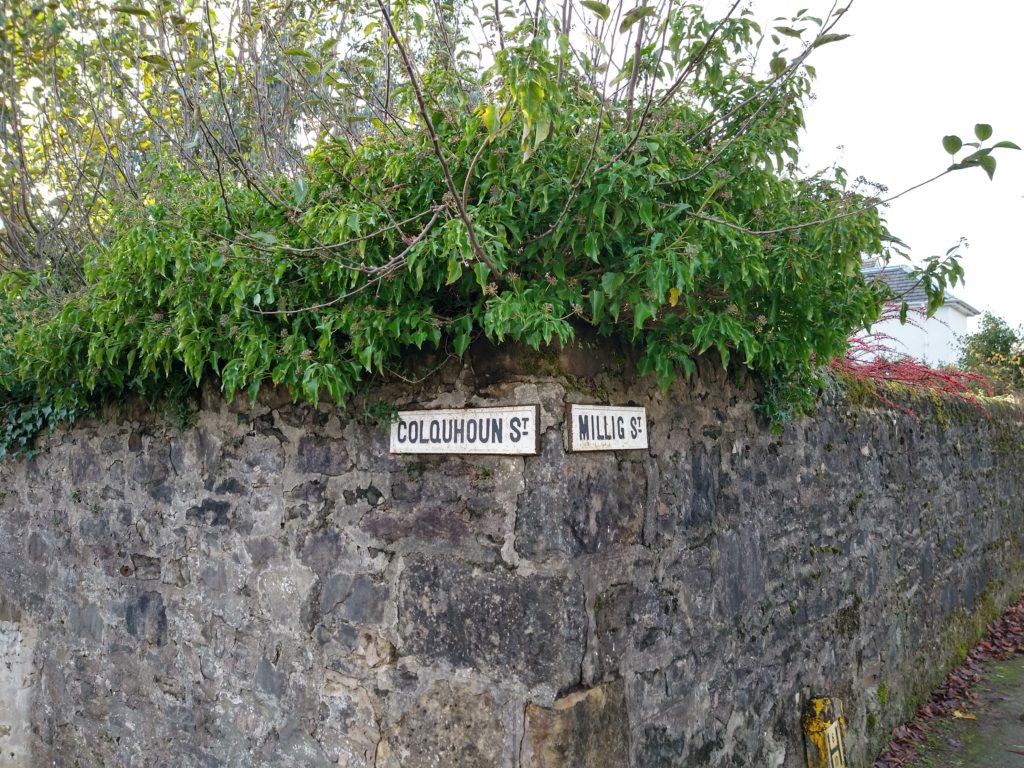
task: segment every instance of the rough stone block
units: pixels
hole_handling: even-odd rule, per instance
[[[647,474],[641,462],[621,461],[613,454],[592,455],[566,454],[562,447],[560,433],[550,430],[543,438],[542,457],[528,462],[523,493],[519,504],[516,525],[516,549],[521,555],[533,559],[543,559],[552,555],[573,556],[605,550],[616,544],[634,544],[641,539],[647,496]]]
[[[275,621],[281,623],[286,631],[297,632],[301,625],[299,620],[302,608],[309,596],[315,577],[314,573],[308,568],[296,562],[269,568],[261,573],[257,580],[257,586],[260,603],[265,613]]]
[[[509,457],[413,457],[405,461],[404,472],[392,475],[390,498],[383,502],[356,489],[345,494],[352,502],[367,503],[374,508],[362,518],[360,525],[366,532],[387,543],[401,542],[404,548],[424,541],[433,544],[447,543],[463,549],[470,547],[500,549],[506,533],[506,519],[515,509],[518,495],[522,492],[522,459]]]
[[[161,566],[161,558],[139,554],[131,554],[131,560],[135,578],[142,580],[156,580],[160,578]]]
[[[319,693],[320,715],[316,738],[332,763],[349,768],[379,768],[373,758],[381,738],[378,726],[378,715],[374,708],[374,698],[358,680],[333,672],[328,672]]]
[[[619,680],[614,682],[574,693],[558,700],[550,708],[529,704],[526,709],[526,730],[521,764],[526,768],[619,768],[629,765],[629,727],[624,684]]]
[[[206,498],[199,505],[191,507],[186,514],[186,520],[192,523],[214,526],[227,526],[231,524],[233,517],[232,505],[228,502],[211,498]]]
[[[162,646],[167,642],[167,618],[163,598],[159,592],[147,591],[129,599],[125,605],[125,623],[128,634],[153,645]]]
[[[723,511],[720,471],[720,449],[716,446],[710,448],[702,442],[688,447],[687,453],[675,453],[664,455],[660,458],[662,487],[667,491],[654,519],[653,542],[662,545],[678,536],[702,536]]]
[[[456,559],[415,557],[408,560],[401,582],[399,600],[400,632],[405,645],[399,651],[449,663],[455,667],[487,670],[497,674],[510,674],[530,685],[545,683],[561,690],[578,682],[584,649],[585,622],[583,589],[577,578],[566,576],[517,575],[502,568],[484,569]]]
[[[506,743],[506,736],[493,697],[486,692],[461,688],[457,685],[439,684],[420,698],[383,737],[377,750],[374,768],[438,768],[442,766],[456,768],[511,768],[512,763]]]
[[[754,526],[745,525],[737,529],[724,531],[716,537],[719,559],[716,571],[717,579],[718,605],[723,617],[730,618],[760,598],[765,592],[764,566],[760,543]]]
[[[37,637],[35,627],[27,620],[7,621],[4,612],[0,610],[0,699],[3,703],[0,707],[0,764],[6,768],[29,768],[33,765],[31,752],[32,732],[31,708],[33,695],[33,679],[36,673],[33,657]]]
[[[313,473],[330,476],[340,475],[352,468],[352,463],[347,454],[341,441],[314,437],[304,437],[299,441],[297,455],[297,465],[300,472]]]
[[[363,574],[354,576],[347,573],[335,573],[321,583],[318,612],[325,615],[335,613],[340,618],[355,624],[374,624],[381,621],[389,594],[386,587],[375,582],[370,576]]]
[[[677,606],[673,595],[664,590],[660,592],[651,584],[642,585],[638,588],[631,585],[619,584],[598,595],[594,604],[595,625],[593,637],[595,652],[594,659],[596,679],[602,679],[622,675],[623,660],[635,658],[638,653],[647,650],[671,633]]]

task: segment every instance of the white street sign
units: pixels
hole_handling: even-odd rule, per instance
[[[569,451],[592,451],[644,449],[648,448],[648,439],[646,409],[642,407],[626,407],[571,404],[568,410],[569,434]]]
[[[539,453],[540,428],[539,405],[485,408],[400,411],[396,422],[392,423],[390,434],[390,453],[395,454],[480,454],[533,455]]]

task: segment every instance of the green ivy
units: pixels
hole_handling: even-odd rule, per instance
[[[81,413],[78,409],[65,407],[53,407],[38,401],[11,402],[5,407],[0,420],[0,459],[10,455],[32,456],[39,452],[34,442],[37,435],[50,432],[58,425],[64,423],[73,423]]]

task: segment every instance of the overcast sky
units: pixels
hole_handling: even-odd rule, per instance
[[[931,177],[951,163],[940,142],[943,135],[952,133],[970,141],[976,121],[992,124],[993,140],[1009,139],[1024,147],[1024,3],[1001,0],[977,0],[967,3],[938,0],[856,0],[837,32],[852,33],[852,38],[820,48],[809,61],[817,67],[816,100],[807,111],[803,159],[810,170],[840,162],[852,179],[861,175],[886,185],[893,194]],[[916,258],[943,253],[963,236],[969,243],[962,260],[966,273],[966,285],[955,288],[953,293],[978,309],[991,311],[1017,326],[1024,322],[1024,152],[1000,151],[994,182],[979,167],[954,173],[895,202],[883,213],[892,232],[910,245]],[[756,0],[754,9],[759,19],[791,14],[804,6],[824,16],[833,5],[812,0]]]

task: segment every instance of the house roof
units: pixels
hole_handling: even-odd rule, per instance
[[[909,268],[902,265],[889,265],[882,267],[875,266],[863,268],[862,273],[866,280],[880,280],[888,285],[898,297],[912,306],[927,305],[927,295],[919,280],[911,276]],[[979,310],[953,295],[947,290],[944,305],[956,309],[968,317],[980,314]]]

